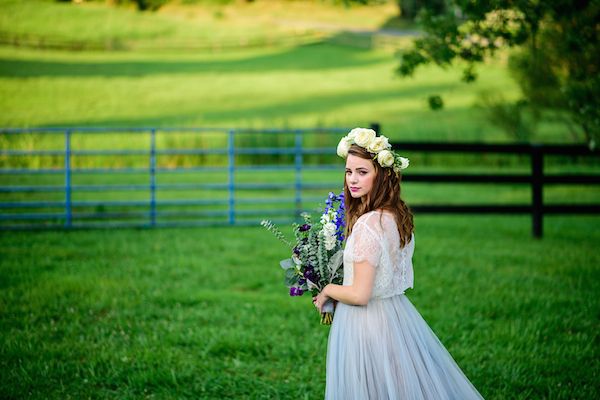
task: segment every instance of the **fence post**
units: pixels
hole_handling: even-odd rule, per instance
[[[234,179],[235,165],[235,143],[234,138],[235,132],[232,128],[228,133],[228,185],[229,207],[229,224],[234,226],[235,222],[235,183]]]
[[[535,238],[541,238],[543,235],[543,149],[541,144],[531,144],[531,161],[532,179],[531,183],[532,195],[532,233]]]
[[[72,227],[72,190],[71,163],[71,129],[67,129],[65,132],[65,199],[65,222],[64,226],[68,228]]]
[[[150,177],[150,226],[155,228],[156,224],[156,131],[153,127],[150,132],[150,163],[149,167]]]
[[[297,218],[300,214],[302,209],[302,170],[303,160],[302,147],[303,143],[302,139],[302,134],[300,130],[296,130],[295,135],[295,202],[296,214]]]
[[[375,122],[371,122],[373,123],[370,123],[370,129],[374,130],[378,135],[381,135],[380,128],[381,130],[381,126],[380,123]]]

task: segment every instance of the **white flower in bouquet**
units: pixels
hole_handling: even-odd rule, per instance
[[[325,247],[327,251],[332,250],[335,248],[336,242],[336,229],[337,231],[336,225],[332,222],[328,222],[323,226],[323,230],[322,230],[325,242]]]
[[[332,236],[336,234],[336,227],[334,223],[332,222],[327,222],[323,227],[323,232],[329,236]]]
[[[334,236],[328,236],[326,237],[325,238],[325,247],[327,251],[332,250],[334,249],[336,244],[336,240]]]

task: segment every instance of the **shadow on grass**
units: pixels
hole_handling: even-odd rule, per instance
[[[232,60],[185,60],[163,61],[159,59],[152,61],[113,61],[89,62],[70,62],[12,59],[5,58],[0,60],[0,76],[16,78],[49,77],[136,77],[163,74],[194,74],[206,72],[249,72],[254,71],[264,73],[271,71],[318,70],[325,70],[356,67],[368,65],[380,62],[383,58],[363,57],[369,51],[360,49],[322,44],[309,45],[296,47],[279,52]]]
[[[441,91],[451,89],[457,85],[453,83],[443,85],[438,84],[411,86],[402,89],[394,88],[385,90],[359,91],[314,96],[314,95],[291,99],[285,102],[275,101],[267,104],[253,105],[231,109],[205,112],[201,109],[192,112],[167,115],[163,114],[152,117],[130,118],[71,121],[42,125],[46,127],[81,126],[105,126],[109,127],[124,126],[172,126],[185,125],[192,121],[204,120],[208,124],[217,124],[221,126],[223,121],[230,121],[231,125],[240,122],[259,119],[264,120],[275,119],[279,120],[302,115],[306,113],[316,113],[325,114],[337,112],[341,108],[364,104],[374,104],[383,101],[410,99],[416,97],[426,98],[427,94],[434,90]],[[413,114],[423,115],[430,112],[423,107],[423,112],[413,112]],[[399,107],[398,112],[402,112]]]

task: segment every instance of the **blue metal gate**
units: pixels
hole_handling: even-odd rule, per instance
[[[312,136],[329,137],[332,144],[349,129],[283,129],[261,130],[205,128],[33,128],[28,129],[0,129],[0,137],[4,142],[0,151],[0,194],[10,199],[0,201],[0,229],[181,226],[200,225],[234,225],[255,224],[266,215],[279,222],[292,220],[308,205],[324,201],[325,194],[330,191],[339,191],[342,186],[340,172],[338,182],[319,182],[308,184],[303,183],[303,171],[339,171],[343,166],[340,160],[337,164],[304,164],[305,155],[335,155],[335,147],[331,145],[323,147],[306,146],[305,137]],[[146,136],[147,149],[79,149],[74,144],[75,136],[114,135],[127,135]],[[183,134],[221,136],[214,141],[225,145],[215,147],[189,148],[166,148],[157,145],[157,135]],[[74,159],[106,156],[124,159],[128,157],[148,157],[147,165],[109,167],[102,165],[79,167],[73,164]],[[121,174],[145,174],[146,183],[104,184],[78,184],[73,181],[75,176],[89,176],[94,174],[107,176]],[[273,183],[243,181],[236,181],[236,175],[244,171],[262,173],[273,171],[293,173],[293,180]],[[62,148],[50,149],[44,148],[16,149],[10,148],[13,136],[32,135],[30,142],[41,141],[48,136],[54,136],[54,144],[63,135]],[[158,183],[157,178],[164,175],[190,173],[203,177],[219,174],[224,177],[224,181],[213,183]],[[217,156],[217,162],[193,165],[169,167],[160,165],[157,158],[166,156]],[[241,136],[286,136],[291,146],[251,146],[236,144]],[[226,192],[226,196],[205,196],[159,200],[158,195],[166,191],[192,191]],[[92,193],[127,192],[138,199],[74,199],[74,194]],[[18,161],[33,157],[54,159],[54,165],[36,168]],[[239,196],[244,191],[284,192],[282,196],[258,197]],[[292,161],[287,163],[269,163],[266,157],[285,155]],[[61,199],[35,199],[40,193],[64,194]],[[321,196],[308,196],[305,192],[319,190],[323,192]],[[180,208],[192,206],[210,209],[184,211]],[[49,176],[64,177],[60,184]],[[120,212],[106,212],[109,207],[119,208]],[[166,218],[184,217],[184,220],[173,221]],[[243,164],[235,161],[241,157],[247,157]],[[141,191],[147,198],[132,195]],[[62,165],[57,165],[57,159],[62,159]],[[165,207],[176,208],[169,210],[161,210]],[[23,163],[25,167],[15,168]],[[43,184],[48,181],[54,184]]]

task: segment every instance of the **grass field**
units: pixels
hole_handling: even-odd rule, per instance
[[[490,64],[480,82],[469,86],[458,82],[459,70],[446,71],[430,68],[412,79],[402,79],[394,76],[395,60],[389,53],[324,44],[288,48],[241,50],[223,53],[193,54],[162,54],[133,52],[95,53],[90,52],[76,53],[53,51],[42,52],[25,49],[0,48],[0,89],[3,93],[0,103],[4,110],[0,122],[4,126],[172,126],[273,127],[356,126],[378,121],[392,139],[471,140],[505,140],[504,135],[488,123],[473,106],[479,90],[514,90],[514,86],[501,68]],[[438,113],[427,109],[427,96],[436,93],[448,95],[446,108]],[[555,140],[568,140],[558,128],[550,126],[540,135]]]
[[[483,111],[475,106],[480,93],[486,91],[504,95],[508,100],[518,96],[518,89],[506,70],[506,53],[480,68],[480,80],[470,86],[460,82],[461,66],[445,70],[434,67],[422,69],[412,78],[403,79],[394,74],[399,59],[393,52],[338,44],[328,38],[350,29],[375,29],[393,15],[393,7],[340,9],[300,1],[288,10],[274,2],[260,2],[235,13],[236,7],[222,9],[226,18],[216,18],[214,10],[199,8],[173,8],[157,14],[142,14],[126,9],[91,4],[80,7],[49,2],[25,2],[1,0],[0,30],[16,36],[25,31],[38,35],[60,34],[69,39],[107,41],[129,38],[151,44],[161,42],[166,50],[184,37],[193,41],[220,40],[223,34],[238,38],[260,36],[266,31],[283,37],[298,29],[292,22],[305,25],[311,17],[316,26],[337,27],[326,31],[323,41],[308,45],[294,44],[217,51],[192,49],[188,50],[72,51],[0,46],[0,106],[4,111],[0,116],[0,126],[177,126],[266,127],[361,126],[380,121],[384,132],[394,140],[462,140],[507,141],[507,135],[484,119]],[[564,125],[553,120],[538,125],[536,141],[571,142],[573,138]],[[428,109],[427,97],[434,94],[443,95],[446,103],[444,110],[435,112]]]
[[[314,399],[323,396],[327,327],[321,326],[308,297],[288,298],[278,261],[287,256],[284,247],[260,227],[239,228],[183,229],[18,233],[0,233],[0,390],[3,398],[61,399],[70,398],[199,398]],[[591,399],[600,396],[598,333],[600,256],[596,248],[600,238],[597,217],[547,217],[545,239],[531,239],[527,217],[433,217],[416,215],[415,289],[407,294],[478,389],[486,399]]]

